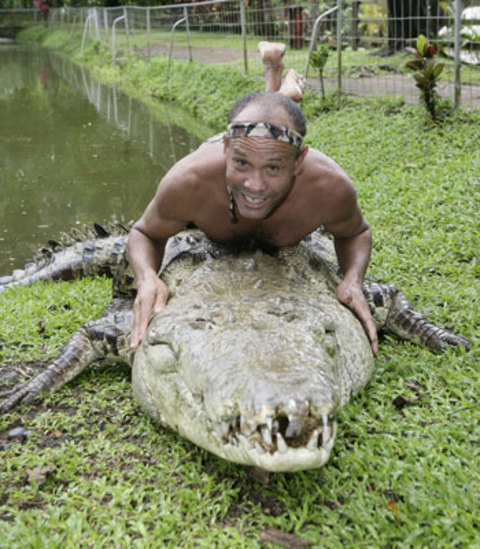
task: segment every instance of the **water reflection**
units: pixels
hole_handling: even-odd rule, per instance
[[[35,248],[74,224],[115,219],[124,222],[138,217],[152,196],[159,180],[174,162],[198,146],[200,140],[169,120],[167,111],[162,111],[162,123],[142,104],[100,83],[82,68],[48,52],[3,45],[0,49],[0,219],[0,275],[24,264]]]

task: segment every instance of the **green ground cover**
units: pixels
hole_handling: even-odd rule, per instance
[[[327,110],[316,95],[308,94],[303,104],[309,121],[308,143],[324,151],[342,165],[355,182],[362,208],[374,231],[374,250],[369,274],[382,282],[395,282],[434,322],[467,336],[474,344],[469,353],[454,348],[441,355],[432,355],[426,349],[388,337],[382,340],[371,384],[339,414],[339,434],[331,460],[324,468],[301,473],[272,475],[269,485],[263,485],[245,468],[222,461],[152,423],[132,400],[128,369],[101,364],[39,404],[0,417],[0,446],[3,466],[0,472],[0,547],[220,547],[274,547],[259,541],[269,527],[294,534],[321,548],[479,547],[480,451],[480,351],[480,268],[479,264],[480,154],[478,146],[479,111],[459,112],[441,125],[431,127],[421,107],[407,107],[398,99],[346,102],[341,110]],[[12,290],[0,296],[0,364],[16,363],[21,369],[54,356],[74,329],[98,314],[109,299],[109,281],[100,279]],[[262,87],[255,77],[244,77],[237,68],[199,67],[175,62],[169,87],[165,86],[165,64],[158,61],[147,66],[136,60],[126,60],[120,68],[110,69],[108,55],[90,48],[84,58],[105,80],[116,81],[152,103],[161,98],[181,104],[197,118],[211,122],[206,132],[221,130],[229,105],[238,94]],[[7,432],[20,425],[31,433],[8,440]]]

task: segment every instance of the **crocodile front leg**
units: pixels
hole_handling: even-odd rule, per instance
[[[109,313],[96,320],[89,321],[79,329],[62,349],[59,355],[45,370],[29,381],[17,384],[13,388],[0,392],[0,413],[6,413],[21,403],[29,403],[47,391],[52,392],[61,387],[73,379],[95,361],[100,359],[131,363],[132,354],[129,349],[129,337],[133,320],[133,314],[131,310]]]
[[[372,283],[364,285],[364,292],[371,309],[378,328],[390,331],[401,339],[410,340],[428,346],[433,352],[441,352],[448,346],[460,345],[469,350],[470,342],[462,336],[455,334],[437,326],[426,319],[419,311],[415,310],[412,304],[404,294],[393,285]]]

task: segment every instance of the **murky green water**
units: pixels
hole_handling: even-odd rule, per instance
[[[198,145],[200,140],[188,135],[184,129],[173,124],[160,124],[144,106],[112,89],[99,84],[87,72],[59,57],[47,52],[11,46],[0,46],[0,276],[22,266],[36,248],[75,224],[109,220],[127,221],[137,219],[153,195],[158,182],[171,165]]]

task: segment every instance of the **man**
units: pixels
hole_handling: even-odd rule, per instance
[[[282,82],[281,76],[284,45],[263,42],[259,46],[265,72],[267,92],[247,96],[237,102],[230,113],[228,130],[221,139],[207,141],[195,151],[175,164],[162,180],[153,199],[138,222],[133,227],[128,240],[127,253],[137,284],[137,295],[134,306],[135,321],[131,337],[131,348],[136,349],[145,334],[150,316],[165,307],[168,297],[168,287],[157,277],[167,239],[182,230],[188,223],[192,223],[212,239],[224,243],[254,238],[261,242],[278,247],[293,245],[322,224],[333,236],[337,255],[344,277],[337,289],[337,298],[356,314],[363,324],[375,354],[378,346],[376,330],[362,290],[362,283],[371,252],[371,233],[358,204],[353,184],[337,164],[320,152],[301,145],[306,130],[305,119],[301,110],[291,98],[301,99],[305,83],[299,75],[290,71]]]

